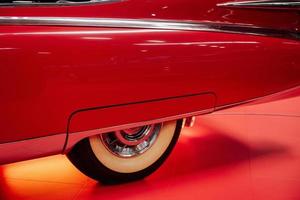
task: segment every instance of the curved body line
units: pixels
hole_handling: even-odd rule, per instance
[[[292,1],[274,0],[262,0],[264,1],[258,0],[254,1],[236,1],[221,3],[217,4],[217,6],[224,7],[248,8],[259,9],[300,9],[300,1]]]
[[[0,25],[28,25],[51,26],[64,26],[87,27],[98,27],[121,28],[134,28],[149,29],[172,30],[195,31],[205,31],[214,32],[233,33],[246,34],[264,36],[284,38],[293,39],[298,40],[300,37],[300,33],[290,30],[276,29],[243,24],[217,23],[207,22],[203,22],[188,20],[177,21],[175,20],[162,20],[144,19],[142,20],[138,19],[116,18],[97,18],[75,17],[22,17],[16,16],[12,17],[8,16],[2,16],[0,19]]]
[[[131,128],[147,124],[158,123],[160,123],[164,121],[174,120],[186,117],[189,117],[202,114],[205,113],[210,113],[214,111],[216,103],[217,98],[215,93],[211,92],[201,92],[201,93],[185,95],[169,97],[157,99],[152,99],[143,101],[118,104],[108,105],[104,106],[85,109],[78,110],[72,113],[69,118],[68,120],[66,140],[63,148],[63,152],[66,150],[68,143],[70,132],[70,126],[72,119],[75,115],[79,113],[88,111],[105,109],[122,107],[126,106],[142,104],[172,100],[183,98],[195,97],[205,95],[210,95],[214,97],[214,100],[212,108],[206,109],[204,110],[187,113],[183,113],[171,116],[163,117],[154,120],[150,120],[125,124],[103,128],[97,130],[98,133],[102,133],[114,131],[124,129]],[[84,131],[84,133],[89,132],[91,132],[91,130],[87,130],[89,131]],[[82,137],[86,137],[85,133],[84,136]]]
[[[0,2],[0,57],[1,103],[0,164],[8,163],[60,153],[67,154],[69,159],[82,171],[94,179],[102,180],[107,173],[116,176],[103,179],[127,180],[129,176],[133,180],[151,173],[164,161],[176,143],[181,128],[193,123],[193,117],[247,103],[254,104],[299,96],[300,74],[300,45],[299,8],[300,0],[264,0],[260,1],[224,0],[211,1],[191,0],[157,0],[153,1],[129,0],[6,0]],[[121,161],[109,166],[98,148],[91,148],[92,143],[100,140],[99,144],[106,144],[102,149],[107,151],[106,158],[131,159],[135,169],[115,168],[129,163]],[[161,123],[165,129],[164,134],[153,133],[146,127]],[[147,152],[154,152],[152,161],[145,166],[137,165],[138,157],[150,160]],[[286,113],[281,110],[265,114],[277,114],[284,117]],[[123,178],[119,178],[118,172],[128,172]],[[156,148],[154,144],[165,144]],[[141,152],[140,156],[134,156],[136,152]],[[163,125],[170,122],[169,126]]]

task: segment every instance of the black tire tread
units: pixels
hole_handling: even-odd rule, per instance
[[[76,168],[77,168],[83,173],[91,178],[99,181],[105,184],[114,184],[138,180],[144,178],[152,173],[160,167],[170,154],[174,147],[179,137],[180,132],[182,124],[182,120],[177,120],[176,127],[174,135],[168,147],[161,157],[158,160],[148,167],[140,171],[132,173],[122,173],[116,172],[108,168],[101,163],[94,154],[89,142],[88,138],[82,140],[74,146],[74,148],[66,155]]]

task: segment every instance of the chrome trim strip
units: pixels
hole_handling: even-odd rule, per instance
[[[140,28],[159,29],[182,30],[201,30],[210,28],[207,25],[189,22],[181,22],[169,20],[164,21],[160,20],[137,20],[133,19],[103,18],[93,18],[71,17],[0,17],[0,24],[15,25],[29,25],[62,26],[72,26],[95,27],[130,28]]]
[[[221,3],[217,4],[217,6],[222,7],[228,7],[245,8],[264,9],[300,9],[300,1],[298,0],[290,0],[286,1],[282,0],[256,0],[254,1],[236,1]]]
[[[57,6],[76,6],[80,5],[99,4],[104,4],[117,2],[126,1],[124,0],[92,0],[80,2],[75,2],[71,0],[58,0],[55,2],[45,2],[47,3],[40,2],[28,1],[20,0],[16,0],[11,3],[0,3],[0,7],[3,6],[13,7],[18,6]]]
[[[293,39],[300,39],[300,33],[292,31],[280,29],[273,29],[242,24],[215,23],[209,22],[187,21],[161,20],[146,19],[142,20],[131,19],[105,18],[93,18],[71,17],[4,17],[0,17],[0,25],[20,25],[57,26],[66,26],[89,27],[100,27],[123,28],[133,28],[150,29],[171,30],[194,31],[224,32],[229,33],[251,34],[252,35],[267,36],[284,38]]]

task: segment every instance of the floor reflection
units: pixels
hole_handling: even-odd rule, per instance
[[[274,118],[267,117],[245,116],[227,115],[212,115],[198,118],[196,125],[192,128],[185,128],[174,151],[164,165],[156,172],[144,180],[131,183],[111,186],[106,186],[89,179],[76,170],[64,156],[60,155],[6,165],[0,167],[0,200],[13,199],[64,199],[100,199],[104,198],[117,199],[216,199],[252,199],[258,197],[258,199],[265,199],[269,197],[273,199],[300,199],[299,189],[300,185],[300,173],[298,169],[300,165],[299,130],[299,119]],[[272,190],[269,185],[276,188],[282,195],[273,195]],[[261,187],[269,188],[263,191]]]

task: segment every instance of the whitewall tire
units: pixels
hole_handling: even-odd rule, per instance
[[[67,156],[74,165],[82,172],[88,176],[104,183],[115,183],[131,181],[143,178],[149,175],[157,169],[165,160],[171,152],[178,139],[182,124],[182,120],[172,121],[140,127],[109,133],[93,136],[80,141],[71,151]]]

